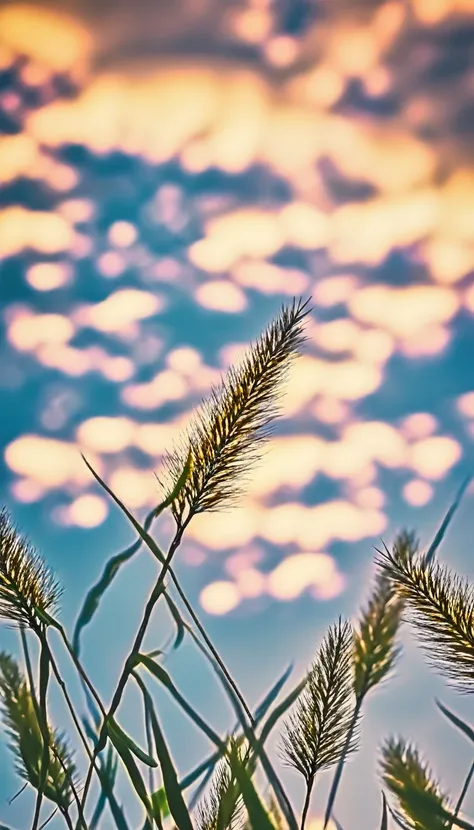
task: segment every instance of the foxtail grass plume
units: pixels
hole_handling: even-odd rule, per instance
[[[397,595],[393,585],[385,574],[379,573],[376,578],[374,587],[366,609],[362,611],[358,627],[353,634],[353,686],[356,702],[343,749],[338,761],[329,795],[324,818],[324,828],[329,823],[339,787],[348,750],[359,721],[364,700],[369,691],[384,680],[392,669],[401,649],[396,645],[395,640],[399,628],[403,603]],[[398,538],[400,542],[407,540],[405,534],[401,534]]]
[[[61,591],[50,570],[44,561],[32,546],[19,535],[11,523],[7,512],[4,507],[0,513],[0,617],[9,621],[16,626],[36,627],[39,622],[38,612],[50,612],[56,609]]]
[[[43,741],[33,699],[27,683],[13,657],[5,652],[0,652],[0,700],[4,724],[10,740],[10,746],[16,758],[16,768],[20,776],[38,790],[41,780],[41,769],[43,754]],[[50,753],[44,795],[54,803],[63,811],[67,809],[72,799],[72,788],[77,782],[77,772],[72,753],[60,732],[50,730]]]
[[[225,505],[233,504],[241,492],[242,475],[248,471],[250,463],[259,457],[262,444],[270,435],[270,426],[279,413],[278,396],[280,385],[292,360],[299,352],[301,346],[307,339],[303,333],[303,320],[310,311],[308,301],[294,300],[291,306],[282,308],[280,315],[274,320],[251,348],[238,367],[231,367],[219,386],[212,388],[209,398],[202,403],[190,425],[173,450],[163,458],[164,474],[156,476],[166,498],[170,496],[190,456],[190,473],[170,508],[179,525],[187,509],[186,522],[196,513],[216,510]]]
[[[379,573],[376,577],[374,587],[366,609],[361,612],[358,629],[354,631],[354,650],[353,654],[354,674],[354,689],[357,700],[361,700],[370,690],[381,682],[392,670],[401,650],[396,643],[396,637],[399,629],[404,602],[399,598],[393,585],[385,574]]]
[[[352,630],[350,624],[339,619],[338,624],[330,627],[319,649],[317,656],[308,673],[306,686],[296,702],[294,710],[284,724],[280,749],[283,761],[301,773],[309,786],[318,771],[330,767],[337,762],[344,748],[347,733],[350,726],[354,708],[354,698],[352,676]],[[355,751],[357,740],[355,736],[348,751]]]
[[[394,813],[402,823],[411,830],[447,830],[446,816],[442,812],[450,810],[447,797],[442,793],[438,784],[433,780],[431,772],[428,767],[420,758],[418,751],[412,746],[401,740],[389,738],[382,747],[381,769],[384,783],[398,802],[398,810]]]
[[[268,813],[271,820],[276,830],[285,830],[284,818],[283,817],[277,802],[273,794],[270,794],[268,804]]]
[[[474,587],[469,581],[454,574],[445,566],[434,561],[427,563],[425,556],[416,555],[409,545],[394,545],[393,550],[377,551],[380,555],[377,563],[392,582],[398,594],[406,603],[409,619],[415,627],[421,643],[425,648],[428,659],[432,666],[449,680],[452,686],[461,692],[474,693]]]
[[[214,772],[209,789],[197,807],[196,812],[196,830],[237,830],[243,830],[243,824],[245,813],[243,801],[232,773],[227,757],[218,763]]]

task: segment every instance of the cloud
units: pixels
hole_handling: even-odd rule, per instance
[[[65,218],[57,214],[43,211],[32,211],[19,206],[11,206],[0,210],[0,257],[10,257],[29,248],[45,254],[53,254],[68,250],[73,242],[73,232]]]
[[[163,298],[155,294],[131,288],[117,289],[101,302],[79,308],[73,313],[73,319],[81,326],[94,328],[107,334],[119,334],[135,331],[137,321],[153,316],[159,311],[163,310],[165,304]]]

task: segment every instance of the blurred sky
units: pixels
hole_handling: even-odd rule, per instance
[[[134,538],[125,521],[99,490],[79,456],[81,449],[136,516],[142,519],[157,501],[160,460],[211,386],[293,295],[311,296],[315,308],[306,329],[310,340],[286,383],[282,418],[238,508],[192,520],[175,566],[189,597],[250,702],[255,705],[292,659],[294,684],[308,665],[327,626],[341,613],[353,619],[370,588],[375,546],[404,526],[415,529],[427,546],[463,477],[472,470],[474,429],[474,0],[238,0],[62,2],[54,4],[0,3],[0,387],[1,495],[19,526],[43,553],[65,586],[61,618],[71,632],[83,598],[110,556]],[[405,654],[395,679],[368,702],[361,749],[346,769],[336,814],[346,830],[368,830],[379,825],[378,745],[384,736],[396,732],[417,743],[455,798],[470,764],[469,747],[442,718],[433,701],[436,695],[462,715],[470,711],[424,664],[407,630],[403,632]],[[121,573],[83,639],[83,658],[105,699],[109,700],[156,570],[143,551]],[[191,701],[224,732],[232,718],[217,682],[187,642],[166,663]],[[157,698],[180,773],[188,772],[209,748],[162,694]],[[443,546],[442,555],[453,569],[472,577],[472,487]],[[3,742],[0,748],[0,820],[20,830],[30,821],[32,796],[25,794],[8,807],[18,782]],[[121,723],[143,736],[137,696],[133,688],[120,709]],[[322,774],[311,810],[317,829],[331,775]],[[149,634],[150,649],[162,645],[170,629],[160,613]],[[281,773],[299,810],[304,792],[295,772]],[[121,794],[135,825],[141,816],[122,777]],[[172,523],[165,516],[155,527],[163,545],[171,537]],[[17,649],[16,635],[3,627],[1,647]],[[75,684],[68,662],[61,657],[65,678]],[[67,723],[57,696],[57,720]]]

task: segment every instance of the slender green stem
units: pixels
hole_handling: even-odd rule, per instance
[[[45,821],[40,825],[39,830],[43,830],[52,819],[58,811],[59,808],[56,806],[54,810],[53,810]]]
[[[459,813],[471,781],[474,774],[474,761],[469,770],[465,780],[458,800],[454,812],[454,816],[456,819]],[[454,820],[451,824],[451,828],[454,824]]]
[[[67,809],[61,809],[60,807],[60,811],[67,825],[68,829],[69,830],[74,830],[73,824],[68,812]]]
[[[217,650],[210,639],[180,585],[173,571],[170,568],[170,575],[178,593],[195,625],[209,649],[209,650],[216,661],[229,684],[232,688],[253,727],[256,725],[251,712],[245,700],[236,683],[233,679],[221,658]]]
[[[306,782],[306,794],[303,809],[301,823],[301,830],[304,830],[306,822],[308,812],[310,804],[312,790],[314,785],[315,777],[313,774]]]
[[[327,804],[324,820],[324,830],[329,822],[340,782],[347,754],[353,735],[365,696],[365,692],[358,696],[342,752],[337,765]]]
[[[171,560],[179,544],[187,523],[186,521],[178,527],[159,575],[154,587],[147,602],[141,623],[130,652],[125,662],[108,713],[101,708],[103,715],[103,722],[93,754],[94,761],[101,750],[105,745],[107,737],[107,720],[114,715],[120,703],[127,681],[134,666],[135,657],[139,654],[154,608],[163,591],[163,583],[170,566]],[[92,775],[92,763],[88,770],[83,792],[82,803],[83,809],[89,791]]]
[[[38,830],[43,796],[47,780],[50,754],[50,738],[47,720],[47,703],[46,698],[49,675],[49,659],[44,647],[43,637],[44,633],[42,625],[36,628],[36,633],[41,642],[40,659],[38,721],[43,743],[43,749],[41,762],[40,775],[34,815],[31,830]]]
[[[57,628],[78,672],[87,687],[91,693],[99,708],[104,718],[106,716],[106,712],[98,693],[92,683],[89,679],[69,640],[63,627],[58,624]]]
[[[41,634],[41,644],[44,649],[50,664],[52,670],[64,697],[67,706],[90,761],[92,762],[92,753],[87,742],[87,739],[75,711],[74,706],[68,692],[64,681],[60,673],[55,659],[47,641],[47,634],[46,631]],[[63,768],[69,780],[69,784],[77,806],[79,816],[82,823],[82,827],[87,830],[87,826],[83,812],[81,802],[79,798],[72,779],[67,770],[61,758],[56,756]],[[94,764],[95,770],[99,776],[99,773]]]
[[[20,626],[20,634],[28,679],[29,683],[30,691],[31,696],[35,713],[41,732],[44,742],[44,734],[41,728],[42,720],[42,716],[36,692],[31,660],[24,626]],[[41,787],[41,778],[35,806],[35,812],[33,822],[33,826],[38,825],[43,794]],[[44,752],[41,771],[43,777],[43,772]],[[48,735],[48,745],[49,743],[49,733]],[[48,758],[47,765],[49,762],[49,753]],[[46,776],[44,782],[46,782]]]
[[[257,725],[244,698],[198,618],[181,587],[171,566],[171,552],[175,552],[181,541],[185,529],[193,514],[189,513],[185,520],[178,527],[160,576],[162,580],[160,592],[166,593],[166,587],[163,582],[166,565],[178,593],[207,646],[211,655],[209,655],[197,636],[190,630],[197,644],[206,656],[218,671],[219,676],[228,694],[234,695],[250,722],[250,727],[245,729],[245,735],[253,744],[257,744],[254,730]],[[273,779],[273,784],[278,801],[293,830],[297,827],[290,802],[262,746],[259,746],[259,753],[261,757],[261,762],[267,775]],[[155,552],[147,541],[148,545],[156,557]]]
[[[47,642],[45,633],[44,640],[44,646],[47,651],[53,673],[60,687],[67,706],[90,761],[92,762],[92,753],[87,742],[87,740],[75,711],[74,706],[68,692],[64,681],[61,676],[56,662]],[[87,826],[82,809],[81,801],[79,798],[73,782],[69,775],[69,783],[77,805],[79,817],[83,828],[87,830]],[[99,773],[94,764],[94,768],[99,776]],[[62,763],[62,765],[66,773],[67,771]]]

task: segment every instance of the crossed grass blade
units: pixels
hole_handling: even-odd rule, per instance
[[[143,540],[141,537],[123,551],[110,558],[104,568],[102,575],[98,581],[89,591],[83,604],[74,629],[73,638],[73,647],[78,657],[80,649],[80,639],[83,628],[90,623],[98,608],[105,591],[109,588],[121,567],[132,558],[142,545]],[[146,516],[144,523],[145,532],[149,530],[154,519],[166,509],[178,495],[190,470],[190,466],[192,462],[191,455],[176,482],[175,487],[163,501]]]
[[[293,703],[302,690],[306,681],[306,678],[279,704],[273,709],[266,721],[251,753],[248,762],[251,769],[255,768],[261,745],[263,746],[271,730],[278,720]],[[223,757],[223,751],[219,750],[203,762],[184,778],[180,785],[182,789],[189,787],[204,773],[206,773],[203,779],[197,788],[190,802],[191,808],[195,805],[210,780],[216,766]],[[255,725],[259,726],[271,704],[275,699],[289,675],[291,667],[289,667],[270,690],[256,710],[254,718]],[[244,734],[236,735],[240,721],[237,721],[232,733],[239,746],[245,739]]]
[[[222,753],[219,749],[203,762],[183,779],[180,785],[183,790],[191,785],[204,773],[206,773],[202,781],[196,790],[191,801],[191,807],[195,804],[197,800],[209,781],[213,773],[216,766],[222,758]],[[269,691],[257,708],[254,715],[254,722],[257,727],[263,719],[271,705],[276,699],[286,681],[289,677],[292,669],[292,663],[290,665]],[[231,733],[233,736],[239,729],[240,722],[238,719]],[[261,734],[257,742],[265,742],[266,736]],[[244,735],[240,735],[237,739],[242,740]]]
[[[235,744],[230,746],[229,759],[232,775],[235,779],[238,785],[239,791],[246,808],[250,830],[275,830],[267,812],[258,794],[252,781],[252,777],[248,770],[247,766],[241,756],[238,748]]]
[[[108,732],[110,739],[125,767],[134,790],[145,808],[148,819],[153,827],[153,820],[154,822],[153,806],[149,797],[146,786],[140,771],[129,748],[127,743],[123,741],[121,736],[115,729]]]
[[[164,736],[158,721],[152,699],[145,685],[139,675],[134,672],[134,676],[142,693],[146,712],[150,719],[155,749],[160,764],[166,798],[170,813],[180,830],[193,830],[190,816],[179,785],[177,773]],[[158,805],[158,823],[161,824],[161,813]]]

